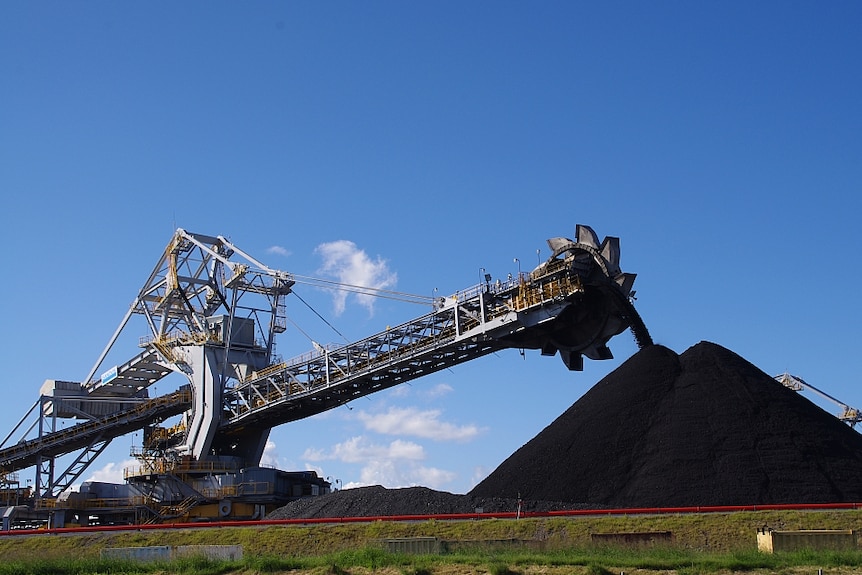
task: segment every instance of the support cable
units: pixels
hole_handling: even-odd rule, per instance
[[[310,310],[336,333],[344,339],[347,344],[351,342],[328,321],[309,304],[294,290],[292,290],[293,295],[294,295]],[[305,335],[313,342],[315,342],[304,332],[291,320],[291,324],[292,323]]]
[[[415,303],[429,305],[434,301],[434,297],[407,293],[365,286],[342,283],[337,281],[298,275],[292,276],[296,283],[339,290],[368,295],[410,303]]]

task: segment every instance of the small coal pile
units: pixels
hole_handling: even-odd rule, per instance
[[[387,489],[381,486],[371,486],[338,491],[323,496],[301,499],[290,503],[268,515],[266,519],[299,519],[341,517],[373,517],[407,515],[471,514],[480,510],[485,513],[517,512],[520,504],[520,511],[548,511],[566,509],[581,509],[585,506],[563,502],[525,501],[488,497],[476,497],[469,495],[459,495],[418,487]]]
[[[468,494],[473,496],[565,501],[608,507],[648,507],[846,502],[862,502],[862,435],[726,348],[703,341],[680,355],[660,345],[644,348],[593,387],[555,421],[517,451]]]

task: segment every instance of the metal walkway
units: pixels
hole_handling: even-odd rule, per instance
[[[156,346],[146,348],[136,356],[101,378],[89,383],[85,386],[91,396],[110,396],[133,397],[174,371],[171,367],[166,364]]]

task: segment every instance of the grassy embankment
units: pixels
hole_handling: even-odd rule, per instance
[[[812,529],[862,529],[862,511],[765,512],[687,515],[544,518],[450,522],[429,521],[414,523],[377,522],[356,524],[254,526],[231,528],[177,529],[21,537],[0,536],[0,575],[15,573],[48,573],[85,575],[92,573],[198,573],[229,574],[278,573],[360,574],[369,572],[414,575],[453,575],[457,573],[582,573],[596,575],[616,573],[676,573],[683,575],[745,571],[752,573],[828,573],[862,573],[862,551],[812,552],[768,555],[756,551],[756,529],[766,526],[781,530]],[[244,559],[233,563],[195,559],[180,560],[169,564],[141,564],[99,560],[101,549],[109,547],[211,545],[243,545]],[[452,542],[449,553],[415,556],[383,552],[379,543],[382,538],[430,537]],[[630,549],[592,544],[592,533],[672,532],[672,542]]]

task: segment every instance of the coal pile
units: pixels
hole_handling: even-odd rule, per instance
[[[486,513],[517,512],[519,508],[522,512],[570,509],[582,509],[586,506],[565,502],[529,501],[524,500],[454,494],[421,487],[386,489],[382,485],[342,490],[318,497],[306,498],[292,502],[268,515],[267,519],[299,519],[341,517],[373,517],[407,515],[471,514],[478,511]]]
[[[645,347],[594,386],[555,421],[518,450],[467,495],[456,495],[424,488],[388,489],[377,487],[344,490],[321,497],[293,502],[270,515],[274,518],[295,518],[437,514],[516,511],[520,500],[522,511],[570,509],[862,502],[862,436],[847,425],[779,382],[736,354],[714,343],[700,342],[680,355],[663,346]]]
[[[680,355],[660,345],[644,348],[593,387],[556,420],[516,452],[470,492],[472,496],[537,498],[618,507],[648,507],[851,502],[862,501],[862,436],[846,424],[778,382],[736,354],[716,344],[702,341]]]

